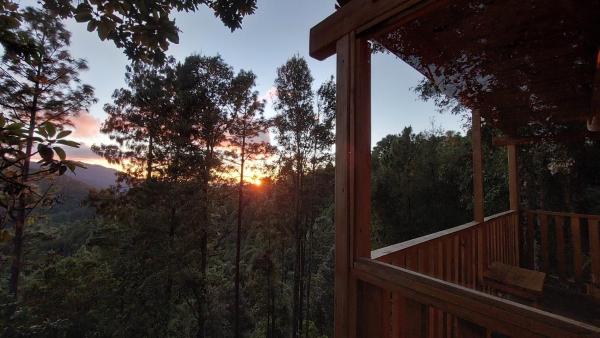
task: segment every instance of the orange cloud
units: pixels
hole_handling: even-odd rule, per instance
[[[71,122],[74,126],[74,130],[72,136],[80,138],[91,138],[99,135],[100,129],[100,120],[88,113],[82,113],[77,116],[71,118]]]

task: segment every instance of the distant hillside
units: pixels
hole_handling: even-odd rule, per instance
[[[100,165],[89,164],[85,163],[86,169],[77,168],[74,174],[68,171],[68,175],[74,179],[97,189],[102,189],[107,188],[115,184],[116,180],[116,175],[117,171],[114,169],[105,167]]]
[[[77,168],[74,173],[67,171],[68,174],[56,177],[52,180],[53,184],[52,192],[57,197],[57,201],[50,209],[40,210],[40,213],[45,216],[47,224],[54,225],[64,224],[66,222],[74,222],[91,218],[94,214],[93,209],[82,204],[89,195],[90,190],[98,190],[107,188],[116,183],[116,170],[98,165],[89,164],[85,164],[87,169]],[[39,169],[39,164],[33,162],[33,170]],[[47,187],[48,182],[42,184],[43,188]]]
[[[87,169],[77,168],[74,173],[68,170],[65,175],[73,180],[81,182],[92,188],[99,189],[104,189],[116,184],[116,176],[117,170],[99,165],[84,163]],[[40,165],[34,161],[31,165],[32,170],[38,170]]]
[[[61,223],[87,219],[93,216],[94,212],[92,208],[83,205],[84,200],[89,196],[89,191],[97,188],[68,175],[64,175],[54,179],[52,192],[57,196],[57,202],[48,209],[42,212],[48,217],[49,224],[61,224]]]

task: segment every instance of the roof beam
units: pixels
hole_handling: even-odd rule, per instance
[[[439,5],[449,0],[352,0],[346,5],[312,28],[310,34],[310,55],[319,60],[323,60],[335,53],[336,42],[347,34],[354,31],[357,35],[389,19],[395,17],[394,19],[400,21],[409,17],[413,18],[422,12],[430,8],[434,5]]]
[[[568,143],[578,142],[587,139],[596,140],[600,140],[600,133],[583,131],[581,132],[571,132],[554,135],[543,136],[525,137],[511,137],[507,136],[503,137],[493,137],[492,142],[494,146],[526,145],[530,145],[549,142]]]

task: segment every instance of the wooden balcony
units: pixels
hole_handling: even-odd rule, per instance
[[[350,0],[339,2],[343,7],[311,29],[310,50],[312,56],[321,60],[335,54],[337,59],[335,263],[335,338],[424,337],[600,337],[598,294],[600,279],[599,216],[522,210],[519,193],[518,160],[519,147],[538,142],[559,142],[600,137],[600,48],[600,22],[597,17],[600,4],[596,1],[560,0],[550,6],[542,0],[523,1],[421,0]],[[442,94],[456,99],[472,112],[473,184],[473,222],[371,252],[370,234],[371,208],[371,49],[373,45],[392,53],[421,73]],[[507,147],[510,211],[485,218],[484,170],[481,129],[482,120],[503,133],[495,144]],[[490,283],[498,266],[516,272],[512,277],[532,275],[539,289],[524,290],[537,292],[528,300]]]
[[[509,211],[486,218],[482,223],[474,222],[373,251],[370,258],[357,259],[351,273],[357,280],[357,337],[599,337],[600,305],[589,292],[598,286],[598,275],[600,271],[598,249],[599,243],[598,216],[527,211],[524,226],[519,225],[519,212]],[[547,284],[538,304],[534,306],[501,297],[484,283],[483,275],[493,261],[518,267],[520,262],[530,264],[533,260],[535,269],[549,273]],[[559,280],[571,285],[572,296],[567,292],[562,293],[553,286]],[[577,306],[560,306],[574,302],[578,302]],[[547,222],[551,215],[558,223]],[[579,293],[573,289],[574,284],[580,286]],[[550,235],[551,230],[557,231],[556,237]],[[585,237],[590,244],[582,242]],[[565,236],[560,237],[561,229]]]

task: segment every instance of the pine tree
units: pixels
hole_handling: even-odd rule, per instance
[[[289,163],[293,176],[293,196],[294,210],[293,233],[295,245],[294,279],[292,311],[292,333],[294,338],[301,336],[303,317],[303,313],[304,243],[304,233],[302,197],[304,179],[308,155],[312,148],[311,133],[314,122],[313,105],[312,77],[306,61],[298,56],[294,56],[278,69],[275,84],[278,95],[274,107],[278,113],[274,121],[276,133],[276,138],[280,146],[283,160]]]
[[[21,187],[27,187],[32,179],[30,162],[32,155],[36,153],[33,146],[37,144],[37,152],[45,163],[54,172],[64,173],[66,167],[54,162],[54,154],[58,155],[61,161],[65,161],[66,155],[64,150],[58,146],[51,148],[43,140],[51,139],[55,143],[74,146],[79,144],[62,139],[71,132],[62,129],[70,122],[70,118],[79,114],[95,101],[93,88],[88,85],[82,85],[78,77],[80,72],[86,70],[87,66],[85,60],[73,58],[69,52],[70,34],[59,20],[46,12],[27,7],[22,16],[25,25],[17,35],[35,46],[34,51],[25,57],[8,53],[3,56],[0,77],[0,85],[3,89],[0,95],[0,104],[9,120],[24,125],[25,139],[21,159],[14,164],[18,167]],[[9,283],[10,292],[16,297],[18,293],[19,278],[22,268],[22,251],[24,230],[27,218],[33,208],[37,206],[45,196],[33,193],[32,189],[27,189],[18,195],[14,211],[11,215],[15,223],[13,258]],[[75,162],[66,162],[71,169],[75,167]]]
[[[160,66],[151,66],[141,63],[135,63],[127,67],[126,83],[129,88],[123,88],[116,90],[113,94],[113,103],[104,105],[104,109],[108,116],[101,128],[101,132],[106,134],[118,144],[96,145],[91,148],[110,163],[121,164],[126,170],[127,175],[123,177],[131,182],[144,177],[147,182],[154,177],[161,177],[165,175],[165,168],[168,162],[165,150],[167,139],[166,131],[167,122],[174,112],[173,100],[174,90],[174,60],[168,62]]]
[[[236,159],[239,164],[238,203],[236,238],[235,275],[234,326],[235,337],[240,337],[240,278],[241,243],[244,203],[245,170],[247,161],[257,160],[268,155],[271,150],[268,142],[260,139],[268,132],[269,123],[263,116],[264,102],[259,101],[258,92],[254,91],[256,76],[251,72],[241,71],[232,82],[232,87],[234,114],[231,125],[228,131],[228,142],[236,151]]]
[[[185,121],[187,128],[185,132],[198,155],[201,160],[194,166],[197,171],[195,179],[199,184],[198,217],[194,218],[196,225],[196,235],[199,241],[200,251],[199,281],[194,281],[189,284],[194,285],[192,293],[197,296],[197,312],[198,328],[197,337],[205,337],[208,298],[207,289],[208,254],[209,232],[213,224],[210,215],[212,200],[211,184],[215,178],[215,171],[222,167],[223,151],[218,148],[226,139],[226,134],[232,122],[233,106],[231,86],[234,75],[232,68],[224,62],[220,56],[212,57],[206,57],[198,55],[191,55],[177,66],[176,103],[178,111],[178,120]]]

